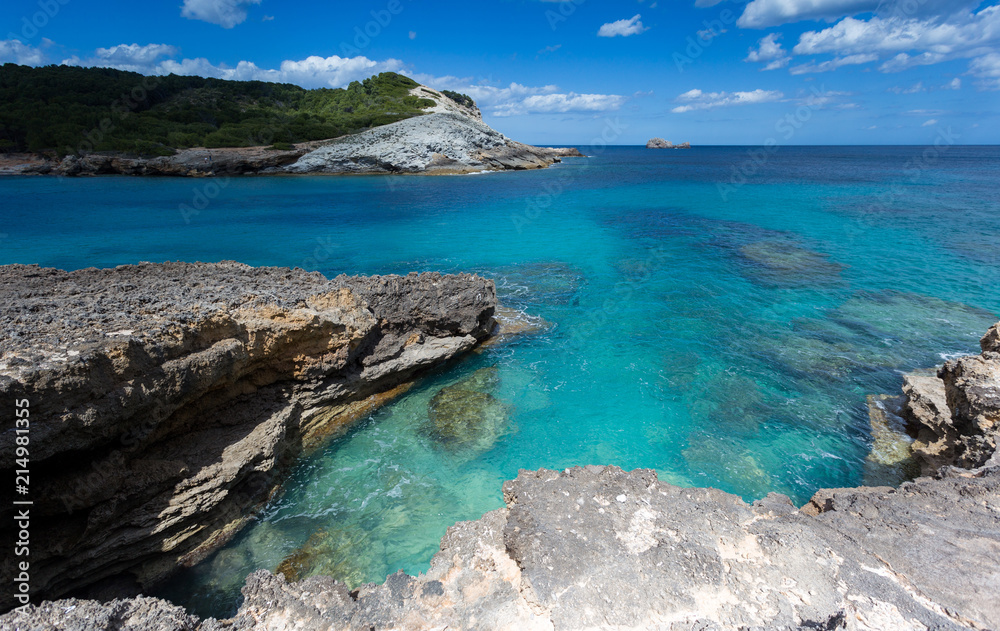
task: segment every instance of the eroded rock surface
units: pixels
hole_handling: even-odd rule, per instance
[[[904,377],[904,394],[907,400],[904,410],[910,432],[916,439],[912,447],[924,472],[933,472],[946,465],[972,468],[984,465],[996,452],[1000,433],[1000,324],[996,324],[981,340],[982,355],[957,358],[947,362],[934,374],[916,373]]]
[[[566,151],[540,148],[513,141],[473,117],[451,112],[439,112],[401,121],[342,138],[303,156],[295,163],[284,168],[289,173],[462,173],[488,170],[527,169],[543,168],[559,161],[561,155],[570,155]]]
[[[898,487],[824,491],[803,511],[796,510],[785,496],[772,495],[749,506],[736,496],[711,489],[685,489],[658,481],[654,472],[593,466],[562,471],[524,472],[503,487],[507,507],[450,528],[427,573],[414,578],[398,572],[380,586],[367,585],[352,593],[342,584],[325,577],[312,577],[294,585],[263,570],[250,576],[244,589],[245,601],[235,619],[222,623],[204,621],[199,628],[244,630],[285,629],[684,629],[984,629],[1000,625],[997,570],[1000,565],[1000,466],[938,479],[924,478]],[[53,614],[51,605],[24,618],[37,624]],[[7,614],[0,624],[11,626],[15,614]]]
[[[81,592],[99,596],[134,593],[159,581],[178,567],[196,563],[231,538],[274,491],[294,458],[401,391],[419,373],[471,349],[493,329],[494,284],[477,276],[428,274],[328,280],[319,274],[281,268],[253,268],[237,263],[203,264],[168,263],[66,272],[29,266],[0,266],[0,408],[14,411],[16,398],[30,400],[32,520],[31,573],[33,593],[46,598]],[[14,417],[4,415],[0,451],[14,454]],[[0,516],[5,537],[13,537],[12,510],[4,505]],[[3,581],[11,585],[15,558],[4,556]],[[0,598],[7,609],[14,604],[9,589]]]

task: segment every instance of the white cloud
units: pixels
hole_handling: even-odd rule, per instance
[[[637,14],[630,19],[624,19],[602,25],[598,32],[598,36],[605,37],[611,37],[620,36],[625,37],[642,33],[649,29],[642,24],[641,19],[641,14]]]
[[[872,62],[878,60],[878,54],[854,54],[818,63],[812,62],[800,65],[790,68],[790,73],[796,75],[810,73],[819,73],[832,71],[844,66],[851,65],[858,65]]]
[[[380,61],[375,61],[363,56],[349,58],[336,56],[327,57],[311,56],[301,60],[284,60],[277,69],[262,68],[249,61],[240,61],[234,66],[223,64],[215,65],[205,58],[160,59],[178,53],[175,47],[163,44],[153,44],[142,46],[136,44],[122,45],[96,49],[94,56],[83,59],[72,57],[63,61],[63,65],[72,65],[106,67],[152,75],[174,74],[236,80],[255,80],[296,84],[306,88],[341,87],[355,80],[360,80],[381,72],[404,72],[406,68],[404,62],[392,58]]]
[[[963,57],[976,56],[988,51],[1000,38],[1000,6],[994,5],[974,14],[969,12],[953,14],[948,20],[928,20],[873,17],[868,20],[846,18],[826,30],[804,32],[792,52],[801,55],[809,55],[829,53],[840,55],[865,54],[895,54],[879,68],[884,72],[894,72],[918,65],[926,65]]]
[[[945,85],[941,86],[941,89],[946,90],[957,90],[961,89],[961,85],[962,83],[960,78],[956,77],[952,81]]]
[[[970,61],[968,74],[977,78],[977,88],[988,90],[1000,90],[1000,53],[993,52]]]
[[[246,6],[251,5],[259,5],[262,0],[184,0],[181,15],[186,18],[199,20],[219,25],[228,29],[233,27],[245,21],[247,17]]]
[[[834,21],[840,18],[865,13],[876,13],[879,17],[900,19],[917,18],[946,17],[958,12],[970,10],[981,4],[981,0],[752,0],[746,7],[737,24],[743,28],[767,28],[807,20],[821,20]]]
[[[808,92],[806,96],[790,100],[803,104],[813,109],[821,109],[843,97],[852,96],[852,93],[841,91],[826,90],[822,88],[814,88]],[[854,109],[858,107],[855,103],[841,103],[834,106],[837,109]]]
[[[683,113],[691,111],[715,108],[725,106],[755,104],[777,101],[785,96],[779,91],[769,91],[758,89],[748,92],[722,92],[706,93],[698,89],[693,89],[677,97],[676,101],[684,104],[671,109],[672,113]]]
[[[121,44],[106,48],[98,48],[92,57],[84,59],[75,56],[62,61],[62,65],[75,65],[91,67],[105,67],[141,73],[151,73],[155,68],[155,62],[162,57],[174,56],[179,52],[176,47],[164,44],[154,44],[142,45],[134,44]]]
[[[854,14],[858,12],[874,10],[879,4],[877,0],[753,0],[746,7],[737,24],[743,28],[766,28],[797,21],[815,19],[830,19]]]
[[[920,126],[925,127],[936,125],[938,123],[937,119],[930,119],[925,122]]]
[[[519,102],[494,107],[493,115],[498,116],[507,116],[531,113],[601,112],[617,110],[627,100],[625,96],[598,94],[578,94],[571,92],[529,96]]]
[[[917,83],[907,88],[896,86],[888,89],[887,91],[897,94],[914,94],[927,91],[922,81],[918,81]]]
[[[774,70],[785,66],[789,63],[790,59],[785,51],[777,40],[782,36],[778,33],[771,33],[758,41],[758,46],[756,50],[751,48],[747,56],[744,61],[751,62],[767,62],[763,70]]]
[[[480,83],[476,85],[471,78],[460,78],[452,76],[436,77],[416,73],[413,78],[421,83],[435,88],[454,90],[471,96],[484,111],[489,111],[492,115],[501,117],[534,113],[555,113],[613,111],[619,109],[627,100],[626,96],[609,94],[578,94],[573,92],[563,93],[557,85],[535,86],[526,86],[515,82],[503,87]]]
[[[40,49],[27,45],[16,39],[0,40],[0,64],[5,63],[13,63],[21,65],[35,66],[44,64],[46,59],[44,52]]]
[[[167,60],[157,64],[154,70],[154,74],[166,74],[193,75],[233,80],[255,80],[296,84],[307,88],[330,87],[342,87],[355,80],[360,80],[381,72],[400,72],[405,69],[402,61],[394,59],[375,61],[363,56],[344,58],[335,55],[330,57],[311,56],[301,60],[284,60],[278,69],[259,68],[254,62],[241,61],[234,67],[212,64],[205,58],[185,59],[181,61]]]

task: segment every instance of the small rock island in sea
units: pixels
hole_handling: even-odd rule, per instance
[[[652,149],[687,149],[691,147],[690,142],[684,142],[676,145],[662,138],[657,137],[648,141],[645,148]]]

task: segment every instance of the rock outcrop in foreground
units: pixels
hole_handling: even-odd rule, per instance
[[[13,586],[15,561],[29,560],[32,595],[49,598],[86,592],[96,597],[136,593],[181,567],[196,563],[233,536],[272,494],[297,456],[404,390],[419,373],[470,350],[494,329],[495,284],[477,276],[432,274],[326,279],[320,274],[282,268],[253,268],[237,263],[203,264],[168,263],[66,272],[29,266],[0,266],[0,409],[4,409],[0,454],[15,454],[14,402],[30,401],[30,495],[18,499],[32,499],[30,559],[3,555],[2,583]],[[6,541],[14,541],[14,520],[9,503],[0,509],[0,528]],[[14,606],[12,588],[0,594],[4,610]],[[2,466],[14,480],[10,456]]]
[[[685,489],[658,481],[653,471],[591,466],[560,471],[524,471],[503,486],[506,507],[449,529],[427,573],[414,578],[398,572],[381,585],[367,585],[353,591],[329,577],[313,577],[292,584],[263,570],[248,577],[242,606],[233,620],[200,620],[169,603],[146,597],[104,603],[76,600],[52,602],[0,617],[0,629],[169,629],[251,631],[286,629],[516,629],[520,630],[621,629],[703,630],[724,629],[808,629],[933,630],[1000,629],[1000,452],[986,453],[996,442],[999,383],[994,372],[1000,328],[994,327],[983,341],[984,355],[949,363],[941,372],[949,386],[937,412],[948,416],[958,438],[953,462],[978,462],[976,469],[946,466],[929,476],[893,487],[822,490],[799,510],[784,495],[772,494],[750,506],[737,497],[714,489]]]

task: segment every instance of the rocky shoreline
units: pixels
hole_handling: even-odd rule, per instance
[[[872,408],[893,416],[912,437],[887,450],[913,461],[924,477],[892,486],[821,490],[801,509],[776,493],[751,504],[719,490],[681,488],[657,480],[654,472],[594,466],[557,471],[524,471],[504,486],[505,507],[449,529],[427,573],[414,577],[399,573],[353,591],[328,576],[291,583],[264,570],[248,576],[239,613],[231,620],[201,620],[170,603],[154,598],[51,601],[0,616],[0,629],[381,629],[1000,629],[1000,356],[1000,323],[982,339],[982,354],[949,361],[935,373],[906,376],[902,397],[880,397]],[[86,518],[59,509],[45,535],[78,537],[38,567],[63,594],[83,586],[85,567],[110,581],[93,587],[96,598],[123,589],[122,574],[151,578],[167,564],[192,563],[241,524],[239,508],[262,500],[280,480],[283,458],[309,447],[303,435],[335,433],[362,406],[375,405],[423,369],[469,349],[488,336],[497,312],[493,284],[474,276],[432,276],[327,279],[300,271],[174,264],[69,273],[18,266],[0,268],[0,292],[6,295],[3,329],[12,332],[0,344],[0,401],[32,391],[32,420],[45,461],[45,444],[65,446],[71,465],[52,492],[85,479],[96,454],[124,473],[88,497]],[[184,461],[200,445],[224,446],[222,462]],[[120,438],[140,417],[154,420],[131,449]],[[263,450],[245,437],[291,434],[296,438]],[[227,472],[253,468],[256,493],[245,491]],[[214,427],[199,427],[209,409],[225,413]],[[176,547],[160,556],[148,542],[176,541]],[[232,454],[249,454],[243,468],[227,465]],[[164,525],[135,538],[136,523]],[[162,480],[185,493],[169,492],[164,513]],[[116,558],[79,552],[118,550]],[[243,502],[220,497],[223,488]]]
[[[282,268],[256,268],[230,262],[215,264],[146,264],[71,272],[17,265],[0,267],[0,407],[14,411],[16,400],[30,402],[30,498],[39,500],[31,510],[30,594],[38,598],[55,598],[70,593],[101,597],[139,592],[180,568],[196,563],[230,539],[275,491],[296,458],[402,392],[419,374],[471,350],[493,331],[496,296],[493,282],[475,276],[427,274],[405,276],[323,278],[320,274]],[[5,415],[0,450],[13,454],[16,448],[13,415]],[[13,511],[9,504],[0,510],[5,540],[14,541]],[[17,572],[13,555],[4,555],[2,581],[10,586]],[[10,589],[0,597],[4,610],[15,605]]]
[[[584,157],[577,149],[536,147],[513,141],[484,123],[478,108],[462,106],[434,90],[421,86],[413,91],[415,95],[435,102],[429,113],[339,138],[298,144],[285,150],[266,146],[216,149],[198,148],[179,150],[174,155],[148,158],[120,154],[96,153],[59,159],[33,154],[0,154],[0,175],[50,175],[67,177],[107,175],[205,177],[247,175],[333,174],[461,174],[485,171],[523,170],[546,168],[566,157]]]

